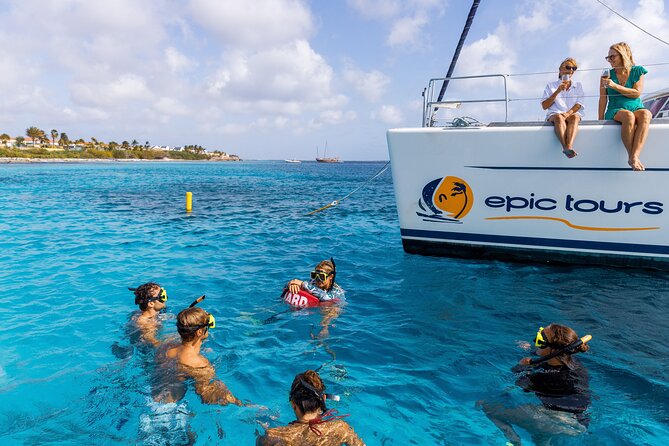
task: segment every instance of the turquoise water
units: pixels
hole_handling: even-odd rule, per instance
[[[509,369],[524,354],[516,344],[532,338],[538,326],[557,321],[593,335],[590,352],[581,358],[590,373],[593,398],[590,429],[580,437],[553,436],[552,445],[660,445],[669,442],[669,362],[666,273],[587,267],[555,267],[410,256],[402,251],[389,171],[336,208],[308,218],[303,214],[343,196],[379,170],[383,163],[347,163],[335,165],[247,162],[243,163],[173,163],[0,165],[0,346],[0,444],[179,444],[186,430],[196,435],[196,444],[253,444],[261,423],[284,424],[294,419],[287,397],[294,374],[318,367],[330,391],[341,395],[340,403],[332,403],[369,445],[420,445],[505,444],[502,434],[475,405],[480,400],[510,404],[538,403],[535,397],[516,388]],[[162,336],[174,335],[174,315],[202,293],[208,296],[201,306],[216,315],[218,327],[212,331],[205,350],[221,378],[237,396],[268,408],[204,406],[191,389],[180,408],[160,408],[148,401],[151,357],[129,347],[124,325],[135,308],[128,286],[156,280],[168,290],[169,298]],[[315,263],[332,255],[338,264],[338,282],[346,289],[349,302],[324,339],[318,339],[320,310],[289,311],[277,300],[284,282],[294,277],[305,278]],[[183,213],[185,191],[194,192],[194,213]],[[528,445],[533,432],[518,431]]]

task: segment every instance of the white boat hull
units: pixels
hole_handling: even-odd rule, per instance
[[[580,155],[568,160],[562,153],[552,127],[543,123],[514,124],[482,127],[394,129],[387,134],[403,246],[407,252],[432,255],[520,260],[590,263],[669,269],[669,121],[663,122],[652,122],[642,159],[648,170],[634,173],[627,164],[627,155],[620,139],[620,126],[612,122],[583,122],[576,140],[575,149]]]

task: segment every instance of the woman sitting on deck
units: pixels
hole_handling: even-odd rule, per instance
[[[342,416],[336,415],[336,411],[328,410],[326,406],[327,395],[324,394],[325,386],[320,377],[315,371],[308,370],[295,376],[290,392],[289,399],[297,419],[285,426],[268,429],[265,435],[259,438],[256,443],[257,446],[336,446],[343,444],[351,446],[364,446],[364,442],[357,435],[348,423],[342,420]]]
[[[628,153],[628,164],[636,171],[646,170],[638,157],[643,149],[648,132],[651,115],[650,111],[645,108],[640,98],[643,91],[644,75],[648,72],[644,67],[635,65],[630,47],[624,41],[611,46],[605,59],[611,64],[612,69],[602,75],[600,91],[599,108],[599,119],[614,119],[622,124],[621,135],[622,141]]]
[[[577,68],[577,62],[570,57],[563,60],[559,67],[558,81],[550,82],[545,88],[541,104],[543,109],[547,111],[546,120],[553,123],[556,135],[562,146],[563,152],[569,159],[574,157],[578,154],[573,149],[573,145],[583,113],[584,92],[580,82],[575,82],[571,79]]]

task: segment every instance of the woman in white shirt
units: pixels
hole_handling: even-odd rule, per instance
[[[556,135],[562,146],[563,152],[569,159],[575,157],[578,153],[572,148],[578,130],[578,126],[583,114],[583,108],[584,93],[580,82],[573,82],[572,77],[577,69],[577,62],[572,58],[567,58],[560,64],[558,80],[547,84],[541,102],[542,108],[547,111],[546,120],[553,123]]]

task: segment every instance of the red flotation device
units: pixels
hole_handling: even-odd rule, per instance
[[[321,303],[319,299],[308,292],[304,290],[300,289],[297,293],[291,293],[286,287],[282,295],[282,300],[289,305],[293,307],[300,308],[312,307],[319,306]]]

